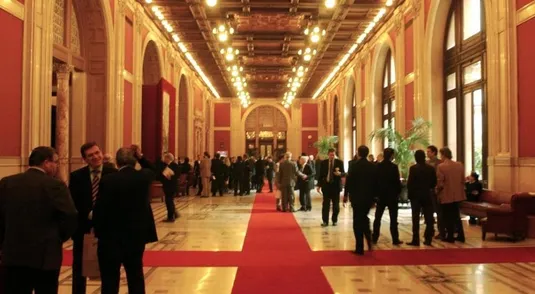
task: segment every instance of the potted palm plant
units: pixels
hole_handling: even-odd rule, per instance
[[[409,167],[414,163],[414,148],[417,146],[429,146],[429,131],[431,126],[430,122],[426,121],[422,118],[417,118],[412,121],[412,127],[403,135],[390,126],[371,132],[369,136],[370,141],[377,140],[383,141],[387,140],[389,147],[395,150],[394,162],[398,165],[404,188],[400,197],[400,202],[408,202],[408,198],[406,188],[406,180],[408,176]]]
[[[332,148],[335,148],[335,144],[338,143],[338,136],[322,136],[324,137],[320,137],[318,141],[316,141],[313,145],[318,151],[318,155],[323,159],[327,158],[328,154],[328,150]]]

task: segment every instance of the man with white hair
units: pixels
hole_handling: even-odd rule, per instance
[[[282,205],[282,211],[284,212],[288,211],[291,212],[295,212],[294,203],[294,189],[297,177],[298,176],[302,176],[305,180],[307,176],[299,172],[297,167],[295,163],[291,160],[292,156],[292,152],[286,152],[285,155],[284,161],[280,163],[279,170],[277,177],[277,182],[279,187],[281,191]]]
[[[312,207],[311,208],[311,204],[310,189],[311,191],[310,181],[314,182],[314,172],[311,166],[308,162],[308,156],[301,156],[299,161],[298,170],[301,173],[306,175],[306,177],[300,177],[297,181],[297,186],[299,190],[299,198],[301,207],[299,211],[310,211]]]

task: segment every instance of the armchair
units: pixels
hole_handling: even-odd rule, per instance
[[[510,205],[504,205],[497,207],[488,208],[487,213],[487,219],[482,221],[482,239],[485,240],[487,232],[491,233],[495,233],[496,237],[499,234],[505,234],[513,237],[514,240],[521,240],[526,238],[528,229],[528,214],[535,213],[535,196],[528,193],[517,193],[512,196]]]

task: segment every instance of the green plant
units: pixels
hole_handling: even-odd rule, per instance
[[[430,122],[426,121],[422,118],[417,118],[412,121],[412,127],[403,135],[401,134],[390,126],[371,132],[369,136],[370,141],[377,140],[383,141],[386,139],[390,148],[394,149],[395,153],[394,158],[394,162],[398,165],[402,178],[407,178],[410,165],[414,162],[414,147],[418,145],[429,146],[429,131],[431,126]]]
[[[332,148],[335,148],[335,144],[338,143],[338,136],[322,136],[324,137],[320,137],[318,141],[316,141],[313,145],[318,151],[318,155],[322,157],[322,158],[326,158],[328,155],[328,150]]]

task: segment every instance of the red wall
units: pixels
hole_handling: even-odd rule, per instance
[[[405,88],[405,124],[406,130],[409,130],[412,126],[412,122],[414,119],[414,83],[410,82],[412,83],[406,85]]]
[[[231,136],[230,131],[226,130],[218,130],[214,131],[214,154],[219,151],[226,151],[230,154],[231,146],[231,139],[230,141]]]
[[[303,103],[302,106],[302,127],[318,127],[318,106],[317,104],[309,103]]]
[[[404,46],[405,52],[405,75],[406,75],[413,72],[414,70],[413,39],[413,27],[412,23],[410,24],[409,24],[405,31],[405,48]]]
[[[127,146],[132,144],[132,111],[133,107],[132,96],[132,84],[125,80],[124,83],[124,94],[123,117],[123,146]]]
[[[316,131],[302,131],[302,152],[304,152],[308,155],[315,155],[317,154],[317,150],[313,145],[318,139],[318,132]],[[312,136],[309,140],[308,136]]]
[[[533,35],[535,31],[535,19],[531,19],[517,27],[517,39],[518,44],[517,48],[518,56],[518,106],[519,124],[518,128],[519,132],[519,157],[535,157],[535,137],[532,135],[535,128],[535,118],[533,115],[533,109],[535,109],[535,95],[533,89],[535,82],[535,76],[532,71],[535,67],[535,58],[533,58],[533,49],[535,46],[535,39]]]
[[[21,152],[21,135],[22,105],[22,88],[23,34],[23,22],[0,8],[0,34],[3,43],[1,48],[0,61],[0,98],[2,102],[2,106],[0,109],[0,115],[2,127],[0,127],[0,138],[2,138],[2,144],[0,144],[0,156],[20,156]]]
[[[149,160],[153,161],[157,158],[159,158],[159,150],[161,150],[161,136],[162,130],[161,121],[161,96],[159,96],[158,85],[143,85],[142,92],[142,148],[145,155]]]
[[[230,111],[231,113],[230,103],[215,103],[214,106],[214,127],[230,127]]]
[[[534,1],[532,0],[516,0],[516,5],[517,9],[519,9],[528,4]]]
[[[426,24],[427,24],[427,20],[430,9],[431,4],[431,0],[425,0],[424,3],[424,7],[425,17],[424,19]]]
[[[131,21],[127,18],[125,18],[125,54],[124,59],[125,57],[124,63],[125,68],[128,72],[133,73],[133,26]]]

